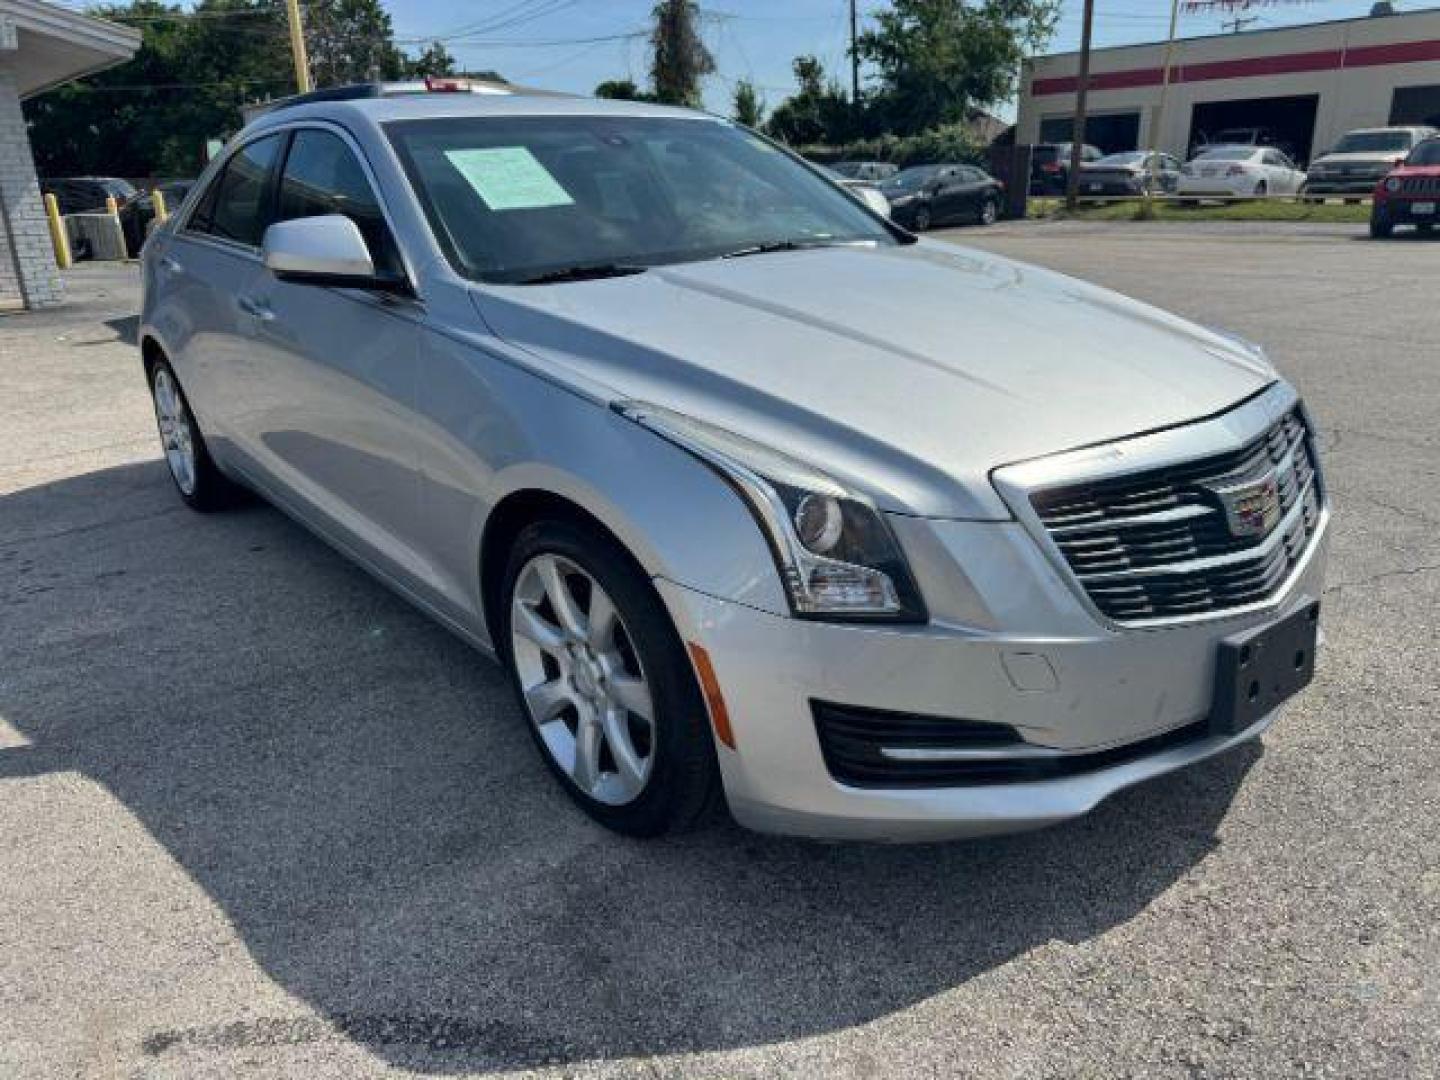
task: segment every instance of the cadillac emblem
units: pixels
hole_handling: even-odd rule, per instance
[[[1275,473],[1271,472],[1260,478],[1228,484],[1208,485],[1208,489],[1217,497],[1225,513],[1228,528],[1232,536],[1239,538],[1267,535],[1280,520],[1282,511],[1278,482]]]

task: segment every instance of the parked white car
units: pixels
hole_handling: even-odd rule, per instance
[[[1305,183],[1306,175],[1287,155],[1277,149],[1260,146],[1228,146],[1208,149],[1182,168],[1178,189],[1180,196],[1245,197],[1297,193]]]

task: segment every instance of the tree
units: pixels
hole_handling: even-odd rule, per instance
[[[815,56],[798,56],[791,64],[799,90],[776,107],[767,125],[770,134],[792,145],[843,142],[855,135],[854,112],[837,80],[827,77],[822,63]]]
[[[441,41],[435,40],[425,48],[418,57],[407,59],[405,63],[406,73],[409,77],[420,78],[438,76],[450,76],[456,73],[455,60]]]
[[[594,91],[594,96],[598,98],[635,101],[643,100],[647,97],[632,80],[628,79],[605,80],[597,85]]]
[[[650,38],[653,52],[651,79],[654,99],[661,103],[697,107],[701,104],[700,80],[715,70],[715,61],[698,32],[699,6],[694,0],[659,0],[653,10],[655,25]]]
[[[312,78],[317,88],[351,83],[400,78],[406,71],[406,57],[393,43],[393,28],[389,14],[380,5],[379,0],[311,0],[306,4],[303,20]]]
[[[754,84],[748,80],[739,80],[735,86],[733,96],[733,118],[740,124],[756,129],[762,124],[765,107]]]
[[[115,175],[140,178],[194,176],[204,164],[207,140],[228,137],[241,127],[241,107],[296,91],[283,7],[272,0],[201,0],[190,9],[156,0],[135,0],[127,4],[99,8],[97,14],[142,30],[143,40],[132,61],[32,98],[23,104],[37,166],[42,176]],[[332,79],[367,78],[373,70],[388,78],[410,74],[443,74],[454,61],[442,47],[433,45],[412,61],[393,46],[389,21],[375,0],[314,0],[306,5],[320,36],[308,42],[323,86]],[[340,25],[358,27],[354,41],[330,37]]]
[[[870,106],[881,113],[886,127],[902,136],[965,120],[971,110],[1008,99],[1014,91],[1023,56],[1049,39],[1059,18],[1060,0],[895,0],[890,9],[875,14],[875,27],[858,38],[857,54],[875,66],[881,87]]]

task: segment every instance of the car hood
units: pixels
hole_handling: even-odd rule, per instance
[[[1042,269],[944,244],[925,242],[905,247],[818,249],[662,267],[629,277],[547,286],[474,287],[479,313],[495,334],[534,357],[542,369],[603,398],[644,400],[725,428],[830,472],[891,510],[939,517],[1008,518],[988,476],[998,466],[1189,421],[1221,411],[1261,390],[1276,378],[1263,357],[1228,338],[1127,298]]]
[[[1357,166],[1390,167],[1396,159],[1405,157],[1405,151],[1372,152],[1374,151],[1342,154],[1327,154],[1314,159],[1311,164],[1312,169],[1318,166]]]

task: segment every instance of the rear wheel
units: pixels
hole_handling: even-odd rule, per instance
[[[992,226],[998,219],[998,202],[992,197],[987,197],[982,200],[978,214],[978,223],[983,226]]]
[[[1265,197],[1268,193],[1268,182],[1262,179],[1255,184],[1254,195],[1258,197]]]
[[[918,232],[923,232],[928,230],[932,224],[932,217],[930,208],[922,206],[916,210],[914,218],[913,231]]]
[[[591,817],[617,832],[646,837],[686,829],[703,819],[719,799],[719,774],[705,705],[683,645],[650,581],[623,549],[601,531],[564,520],[534,523],[521,532],[511,554],[502,595],[504,653],[522,709],[546,763],[575,802]]]
[[[203,436],[173,370],[166,360],[160,359],[153,364],[150,374],[152,397],[162,448],[171,477],[182,498],[194,510],[208,512],[227,508],[241,499],[244,492],[223,475],[214,464]]]

